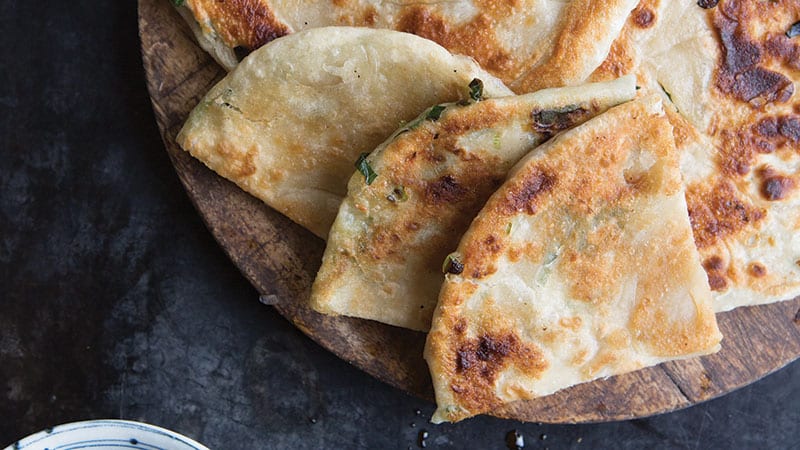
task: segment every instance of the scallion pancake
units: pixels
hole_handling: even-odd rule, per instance
[[[329,27],[309,30],[280,38],[252,53],[232,72],[212,88],[191,114],[177,138],[178,144],[213,170],[324,239],[347,189],[347,181],[355,170],[354,164],[361,153],[371,151],[389,136],[396,128],[433,104],[468,98],[471,79],[481,79],[486,97],[510,95],[510,91],[498,80],[478,67],[470,58],[454,55],[431,41],[406,33],[350,27]]]
[[[791,299],[800,295],[800,93],[800,37],[790,31],[800,28],[800,1],[723,0],[718,2],[661,2],[646,0],[636,7],[607,59],[592,77],[602,79],[635,72],[643,91],[661,91],[670,113],[681,158],[681,166],[686,185],[688,207],[695,239],[713,292],[716,311]]]
[[[459,262],[459,271],[446,275],[425,349],[438,405],[432,421],[458,421],[514,401],[539,397],[582,382],[624,373],[671,360],[716,352],[721,339],[711,302],[711,294],[692,236],[672,130],[657,96],[649,96],[616,107],[551,140],[524,158],[511,172],[506,182],[493,194],[465,234],[453,258]]]
[[[312,290],[311,306],[319,312],[365,318],[425,332],[428,328],[443,279],[443,263],[486,200],[503,181],[507,172],[519,159],[558,132],[582,123],[613,106],[635,97],[635,78],[627,77],[610,82],[544,90],[529,94],[458,104],[436,105],[399,131],[364,160],[365,170],[354,174],[349,181],[348,191],[330,233],[322,264]]]

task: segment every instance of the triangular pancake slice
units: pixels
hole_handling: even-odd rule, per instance
[[[376,176],[370,181],[357,171],[350,180],[348,191],[330,233],[322,265],[312,290],[311,306],[319,312],[367,318],[402,327],[427,331],[443,279],[442,265],[484,203],[504,179],[509,169],[527,153],[557,132],[579,124],[635,96],[635,78],[627,77],[615,81],[565,88],[547,89],[530,94],[485,100],[465,105],[452,104],[435,106],[375,150],[365,161]]]
[[[673,137],[658,96],[650,96],[619,106],[559,136],[525,157],[511,172],[507,181],[488,201],[463,238],[453,258],[459,261],[461,273],[447,275],[424,350],[434,384],[438,408],[432,421],[457,421],[513,401],[546,395],[569,386],[673,360],[718,351],[721,338],[712,309],[710,290],[693,241]]]

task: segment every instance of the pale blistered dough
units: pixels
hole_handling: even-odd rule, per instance
[[[615,81],[574,87],[548,89],[525,95],[485,100],[465,106],[449,104],[437,120],[425,120],[427,112],[417,119],[412,130],[401,131],[378,147],[367,159],[378,177],[368,186],[362,173],[355,173],[350,179],[347,196],[342,204],[330,233],[322,265],[312,289],[311,304],[316,311],[364,318],[427,332],[443,279],[442,265],[447,254],[455,249],[461,236],[486,200],[502,181],[508,171],[520,158],[561,129],[571,128],[606,110],[635,96],[635,78],[627,77]]]
[[[672,132],[657,96],[651,96],[615,107],[542,145],[514,166],[506,182],[492,195],[459,244],[457,253],[464,272],[446,277],[424,352],[431,372],[438,405],[432,421],[457,421],[510,402],[542,396],[573,385],[669,361],[718,351],[721,338],[711,304],[711,295],[692,237]]]
[[[594,75],[594,80],[635,72],[644,91],[661,91],[671,108],[687,191],[687,200],[696,240],[713,293],[716,311],[725,311],[740,306],[763,304],[794,298],[800,294],[800,93],[800,41],[786,37],[784,33],[800,16],[800,3],[793,1],[762,2],[753,0],[732,2],[723,0],[713,9],[705,10],[692,3],[645,1],[634,11],[608,59]],[[642,17],[651,17],[649,27],[639,26]]]
[[[176,140],[182,147],[215,171],[321,237],[325,238],[347,188],[347,181],[355,170],[354,164],[361,152],[370,152],[404,122],[413,118],[430,105],[469,97],[468,85],[473,78],[483,79],[485,96],[492,97],[512,94],[501,82],[481,69],[469,58],[453,55],[433,42],[405,33],[349,27],[331,27],[310,30],[283,37],[251,54],[212,89],[192,112]]]

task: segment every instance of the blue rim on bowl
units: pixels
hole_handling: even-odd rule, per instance
[[[95,450],[110,449],[160,450],[209,450],[207,447],[189,438],[172,431],[156,426],[144,423],[124,420],[115,420],[110,419],[77,422],[59,425],[24,438],[8,446],[5,450],[68,450],[91,449]]]

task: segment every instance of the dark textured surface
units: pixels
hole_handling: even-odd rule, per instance
[[[744,389],[686,410],[637,421],[582,426],[524,424],[481,417],[457,425],[435,426],[426,423],[434,405],[410,397],[376,381],[318,347],[269,308],[258,303],[257,295],[220,251],[184,195],[158,137],[144,83],[138,46],[135,5],[131,2],[0,2],[0,105],[2,109],[0,128],[0,283],[0,446],[54,424],[100,417],[141,420],[176,430],[215,448],[417,448],[419,430],[429,431],[428,448],[505,448],[505,435],[514,428],[524,435],[527,448],[709,448],[800,448],[800,365],[796,363]]]

